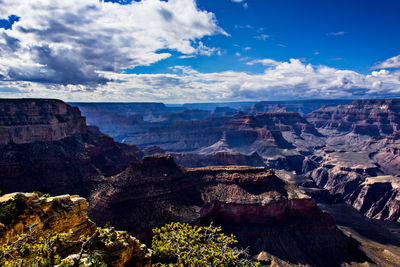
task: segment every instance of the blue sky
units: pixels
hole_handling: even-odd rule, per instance
[[[400,23],[400,1],[378,0],[214,0],[168,0],[116,1],[83,0],[79,1],[39,0],[34,3],[18,0],[0,0],[0,97],[47,97],[60,98],[67,101],[162,101],[167,103],[276,100],[320,98],[379,98],[400,96],[400,37],[398,27]]]
[[[400,18],[399,14],[400,6],[400,1],[356,0],[337,0],[333,1],[309,0],[302,1],[294,0],[251,0],[236,3],[231,0],[197,0],[199,8],[213,12],[218,20],[218,24],[229,33],[230,37],[219,35],[204,38],[203,42],[208,46],[219,47],[223,50],[222,56],[200,57],[185,59],[171,58],[148,67],[138,68],[132,72],[140,73],[167,72],[169,66],[182,64],[189,65],[202,72],[232,70],[258,72],[264,70],[259,66],[249,67],[242,59],[248,57],[252,59],[263,58],[270,58],[280,61],[287,61],[291,58],[298,58],[316,65],[320,64],[342,69],[350,69],[366,74],[375,63],[400,54]],[[247,8],[242,7],[247,2]]]

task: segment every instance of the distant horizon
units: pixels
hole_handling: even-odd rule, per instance
[[[144,103],[155,104],[163,104],[167,106],[181,106],[185,105],[210,104],[239,104],[248,103],[248,104],[264,102],[272,102],[270,103],[279,102],[309,102],[316,101],[314,102],[322,101],[326,102],[333,101],[345,101],[349,102],[361,100],[389,100],[400,99],[400,97],[382,98],[345,98],[329,99],[325,98],[317,99],[301,99],[293,100],[295,99],[287,100],[270,100],[236,101],[229,101],[207,102],[189,102],[179,103],[156,101],[103,101],[66,101],[60,98],[34,97],[8,98],[0,97],[0,101],[7,100],[23,100],[21,99],[30,100],[57,100],[62,101],[69,104],[140,104]]]

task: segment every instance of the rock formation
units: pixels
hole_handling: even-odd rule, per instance
[[[0,243],[14,242],[18,235],[30,232],[30,227],[34,227],[33,234],[38,236],[46,236],[50,233],[56,232],[67,233],[71,230],[74,232],[70,239],[76,240],[80,235],[92,235],[96,228],[96,225],[88,219],[87,214],[88,203],[85,199],[78,196],[65,195],[54,197],[40,197],[35,193],[26,193],[22,194],[16,193],[12,193],[0,196],[0,206],[3,207],[8,203],[14,201],[15,196],[19,194],[26,204],[26,206],[22,213],[9,223],[1,226],[0,233]]]
[[[133,134],[126,138],[125,141],[136,144],[141,147],[156,145],[170,152],[192,152],[209,154],[210,153],[223,150],[229,150],[248,155],[256,151],[259,155],[266,156],[282,154],[282,150],[294,148],[292,142],[301,142],[305,137],[303,135],[313,136],[315,138],[321,137],[316,129],[297,113],[280,110],[274,112],[255,115],[246,115],[242,113],[238,113],[232,116],[226,116],[210,118],[203,120],[179,121],[173,123],[167,126],[157,126],[149,128],[145,133]]]
[[[259,113],[272,112],[284,108],[290,111],[298,113],[302,115],[307,114],[324,106],[336,106],[342,104],[347,104],[351,102],[348,100],[309,100],[297,101],[262,101],[255,104],[247,110],[251,114],[255,114]]]
[[[88,197],[90,190],[90,185],[103,175],[108,176],[113,175],[125,169],[131,161],[136,160],[142,156],[137,146],[117,143],[111,138],[103,134],[95,127],[86,127],[85,118],[81,116],[79,110],[70,106],[59,100],[33,99],[21,100],[0,100],[0,107],[2,111],[0,117],[0,139],[4,141],[0,142],[0,187],[4,192],[25,191],[40,191],[55,194],[73,193]]]
[[[167,153],[172,156],[177,164],[187,167],[195,167],[218,166],[227,166],[231,165],[240,166],[248,166],[261,167],[266,166],[262,157],[255,152],[250,155],[244,155],[240,153],[236,152],[226,151],[220,151],[209,154],[201,155],[202,154],[182,153]]]
[[[400,121],[400,99],[389,99],[385,100],[357,100],[348,105],[340,105],[336,107],[324,107],[307,115],[307,120],[314,124],[321,133],[325,135],[325,145],[314,151],[314,169],[306,172],[306,176],[315,180],[316,184],[330,191],[332,195],[339,197],[357,209],[369,218],[382,219],[398,221],[399,217],[396,200],[398,179],[400,162],[399,151],[400,142],[398,142]]]
[[[400,122],[400,99],[390,99],[386,100],[357,100],[348,105],[341,105],[337,107],[324,107],[312,112],[306,116],[308,121],[312,123],[318,128],[326,128],[344,132],[351,132],[356,134],[372,136],[387,135],[399,130]]]
[[[376,176],[367,178],[355,188],[347,198],[347,202],[369,218],[391,220],[400,222],[400,177],[390,176]]]
[[[20,144],[31,143],[37,141],[56,141],[77,134],[84,134],[87,130],[85,118],[81,116],[80,110],[67,105],[63,102],[59,100],[18,99],[2,99],[0,102],[0,145],[7,145],[11,143]]]
[[[226,109],[205,112],[176,110],[173,116],[167,111],[156,114],[143,107],[142,114],[133,112],[129,108],[116,115],[106,115],[110,131],[128,131],[120,137],[148,148],[141,150],[134,145],[117,143],[94,126],[87,126],[79,111],[58,100],[24,100],[0,101],[4,116],[0,116],[0,128],[4,134],[0,148],[0,187],[4,192],[37,190],[54,194],[78,194],[91,199],[89,214],[97,222],[102,224],[108,221],[145,239],[151,237],[151,228],[172,221],[207,224],[212,220],[226,231],[237,235],[242,246],[250,246],[252,255],[256,255],[261,260],[281,259],[291,264],[306,264],[322,266],[338,265],[344,262],[363,262],[368,260],[357,248],[358,244],[338,230],[332,217],[319,209],[314,200],[296,187],[293,181],[304,187],[308,193],[323,201],[344,201],[371,218],[399,221],[398,183],[399,147],[397,127],[397,100],[366,101],[330,108],[323,108],[307,117],[314,125],[297,113],[281,109],[265,113],[247,114]],[[227,165],[240,165],[269,166],[286,170],[281,176],[290,181],[282,181],[275,173],[264,168],[238,166],[220,167],[186,168],[177,165],[171,157],[146,157],[141,161],[142,156],[155,153],[170,155],[186,166]],[[31,206],[41,205],[53,200],[33,195],[25,195]],[[64,196],[66,202],[80,210],[81,198]],[[71,213],[64,220],[77,221],[75,217]],[[129,124],[131,128],[119,128]],[[137,245],[133,240],[126,242]],[[115,106],[110,105],[108,112]]]
[[[128,230],[141,238],[149,238],[151,228],[175,221],[204,224],[208,224],[212,221],[227,231],[236,234],[242,246],[250,246],[252,255],[264,252],[260,257],[265,259],[265,255],[272,255],[291,263],[332,266],[337,265],[344,260],[354,260],[348,252],[350,248],[358,250],[336,227],[334,221],[330,215],[321,211],[312,199],[300,191],[292,184],[283,181],[276,176],[273,171],[268,171],[261,167],[211,167],[187,169],[175,164],[172,157],[145,157],[142,162],[136,162],[123,172],[112,177],[99,186],[98,190],[92,194],[91,201],[90,216],[100,223],[109,220],[117,226]]]
[[[7,224],[0,224],[0,243],[10,245],[23,235],[28,235],[37,240],[41,238],[46,238],[49,234],[60,233],[64,233],[68,234],[68,242],[64,246],[58,248],[60,255],[67,261],[76,257],[81,249],[82,242],[78,240],[82,235],[93,236],[90,246],[101,254],[104,261],[112,266],[150,266],[151,256],[151,252],[142,244],[136,239],[127,234],[111,229],[99,229],[87,216],[87,210],[88,204],[85,199],[78,196],[65,195],[53,197],[40,197],[34,193],[13,193],[0,197],[0,207],[1,211],[8,204],[16,200],[16,195],[25,204],[23,210],[19,212],[18,216],[10,219]],[[110,232],[114,232],[114,238],[107,244],[103,243],[102,239],[105,239]]]

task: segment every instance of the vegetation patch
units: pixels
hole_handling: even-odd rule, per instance
[[[155,235],[152,240],[153,258],[154,266],[211,266],[222,267],[245,266],[260,266],[259,262],[253,262],[249,257],[247,250],[239,249],[232,246],[238,242],[234,235],[228,236],[223,233],[221,227],[215,227],[212,225],[204,227],[198,226],[193,226],[183,223],[171,223],[159,228],[152,229]]]
[[[23,214],[23,213],[27,206],[26,201],[23,196],[22,194],[16,194],[15,196],[4,204],[0,206],[0,223],[7,225],[10,223],[20,215]]]

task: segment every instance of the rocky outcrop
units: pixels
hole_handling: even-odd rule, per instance
[[[54,232],[67,233],[71,230],[73,231],[72,240],[76,240],[80,235],[92,235],[96,228],[96,225],[88,219],[87,214],[88,203],[85,199],[78,196],[65,195],[54,197],[40,197],[35,193],[13,193],[0,196],[0,205],[2,208],[8,203],[13,202],[18,194],[26,204],[24,209],[19,216],[6,225],[2,225],[0,231],[0,243],[14,242],[18,235],[29,233],[33,227],[32,233],[38,237],[47,235]]]
[[[397,221],[400,222],[400,178],[393,176],[377,176],[375,177],[369,177],[357,186],[350,195],[346,198],[347,202],[369,218]]]
[[[244,155],[240,153],[236,152],[226,151],[220,151],[209,154],[178,153],[169,153],[161,149],[155,149],[154,147],[151,149],[144,149],[143,152],[145,152],[149,155],[169,155],[174,158],[176,163],[185,167],[195,167],[218,166],[227,166],[231,165],[240,166],[250,166],[261,167],[265,166],[264,159],[255,152],[250,155]]]
[[[336,106],[342,104],[347,104],[351,102],[348,100],[304,100],[302,101],[262,101],[255,104],[247,111],[251,114],[255,114],[259,113],[272,112],[284,108],[290,111],[298,113],[302,115],[307,114],[324,106]]]
[[[116,115],[127,118],[131,116],[139,115],[145,119],[143,120],[150,121],[157,120],[168,114],[178,111],[182,111],[182,108],[170,108],[166,107],[163,103],[149,102],[145,103],[136,102],[128,103],[81,103],[70,103],[72,106],[77,107],[81,110],[84,115],[88,117],[88,123],[92,125],[92,122],[101,122],[100,118],[105,118]],[[93,124],[102,127],[103,123],[99,124]]]
[[[249,155],[245,155],[235,152],[224,151],[220,151],[207,155],[185,154],[181,154],[181,156],[177,156],[176,154],[171,155],[176,159],[177,163],[186,167],[195,167],[218,166],[227,166],[231,165],[242,166],[247,166],[262,167],[266,166],[262,157],[256,152]],[[195,159],[198,158],[198,160]]]
[[[230,233],[236,234],[242,246],[250,246],[252,255],[263,252],[269,255],[274,255],[290,263],[332,266],[337,265],[345,259],[350,260],[351,256],[348,252],[349,239],[336,228],[335,223],[330,215],[321,211],[312,199],[300,191],[297,187],[278,178],[273,172],[261,167],[245,167],[231,166],[227,167],[185,168],[175,164],[172,157],[145,157],[142,162],[133,163],[128,169],[104,182],[91,197],[90,215],[101,223],[108,220],[122,228],[127,229],[139,237],[146,239],[151,236],[150,228],[174,221],[202,224],[208,224],[212,221]]]
[[[226,107],[217,107],[213,110],[209,111],[210,110],[190,109],[179,112],[174,113],[167,115],[164,116],[163,122],[166,123],[171,123],[175,121],[196,120],[203,120],[212,117],[231,116],[238,112],[237,111],[237,110]]]
[[[204,120],[177,121],[168,126],[159,126],[149,128],[146,133],[136,134],[131,135],[125,139],[127,142],[134,143],[141,147],[151,146],[156,145],[170,152],[193,153],[210,154],[214,152],[226,150],[237,152],[248,155],[256,151],[260,156],[274,156],[277,154],[286,154],[287,150],[296,148],[292,142],[304,142],[305,135],[317,138],[321,137],[318,131],[302,117],[297,113],[280,110],[275,112],[253,115],[246,115],[242,113],[238,113],[232,116],[227,116],[212,118],[208,118]],[[315,144],[308,144],[312,146]]]
[[[92,183],[93,185],[102,176],[110,176],[122,171],[133,161],[141,157],[141,153],[137,146],[117,143],[111,138],[103,134],[95,126],[86,127],[85,118],[81,116],[79,110],[70,106],[59,100],[33,99],[23,99],[19,100],[0,100],[0,106],[3,110],[0,116],[0,128],[13,129],[14,137],[0,132],[0,139],[9,141],[0,144],[0,187],[5,193],[19,191],[38,191],[55,194],[73,193],[88,197]],[[23,134],[17,129],[24,129]]]
[[[400,99],[388,99],[386,100],[357,100],[348,105],[340,105],[336,107],[323,107],[310,113],[306,116],[308,121],[315,125],[318,128],[326,128],[344,132],[352,132],[356,134],[372,136],[388,135],[400,129]]]
[[[40,197],[35,193],[13,193],[0,197],[0,208],[3,213],[3,207],[17,199],[25,204],[18,215],[9,220],[7,224],[0,224],[0,243],[10,245],[23,235],[28,235],[35,240],[39,240],[55,233],[59,234],[63,233],[67,234],[67,242],[57,250],[62,258],[61,261],[66,262],[73,263],[73,259],[78,257],[82,245],[81,236],[92,236],[90,247],[85,248],[88,250],[96,250],[105,262],[112,266],[150,266],[151,256],[151,252],[142,244],[138,240],[123,232],[117,231],[111,228],[107,229],[96,228],[96,226],[87,216],[87,210],[88,204],[85,199],[78,196],[65,195],[53,197]],[[109,239],[111,234],[113,234],[113,238]],[[104,242],[107,238],[108,242]]]
[[[353,152],[333,152],[327,153],[320,159],[320,166],[311,171],[307,172],[305,176],[314,180],[319,187],[324,188],[329,191],[334,201],[342,200],[355,208],[369,218],[384,220],[398,221],[400,216],[399,209],[398,191],[399,185],[399,177],[391,175],[383,175],[391,169],[386,165],[380,165],[376,162],[387,152],[381,152],[377,154],[371,153],[367,151],[357,151]],[[376,143],[372,143],[369,145],[376,145]],[[386,164],[391,164],[391,162],[386,162]]]
[[[85,118],[81,116],[79,109],[70,106],[59,100],[29,99],[0,99],[0,145],[6,145],[11,143],[20,144],[31,143],[37,141],[56,141],[77,134],[83,134],[87,131]]]

